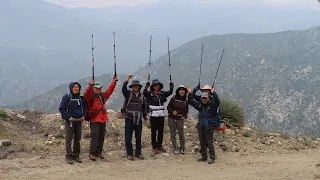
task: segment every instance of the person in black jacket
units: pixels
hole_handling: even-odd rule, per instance
[[[127,158],[132,161],[134,160],[134,156],[139,159],[144,160],[144,158],[141,153],[141,145],[142,125],[142,120],[143,118],[146,122],[147,111],[147,107],[146,100],[144,96],[140,91],[142,87],[142,86],[138,80],[133,80],[130,86],[128,87],[132,89],[132,90],[127,89],[128,82],[132,78],[132,74],[129,74],[125,82],[123,83],[122,92],[125,98],[125,101],[124,106],[122,111],[125,113],[125,143],[127,154]],[[133,131],[135,131],[136,143],[136,149],[135,154],[133,157],[132,136]]]
[[[150,82],[147,82],[146,86],[144,90],[144,95],[148,101],[149,107],[149,112],[151,127],[151,133],[152,145],[154,153],[156,154],[160,151],[161,152],[166,152],[162,145],[163,141],[164,121],[164,119],[166,115],[165,107],[164,106],[164,102],[166,102],[168,97],[173,93],[174,84],[170,81],[170,90],[168,91],[162,91],[163,87],[163,85],[158,79],[154,79],[156,80],[153,80],[151,86],[150,85]],[[150,90],[151,91],[146,90],[150,87]]]
[[[204,92],[201,95],[201,101],[196,101],[193,96],[192,90],[193,89],[189,87],[187,88],[189,93],[188,100],[189,104],[199,111],[198,120],[196,127],[197,128],[200,142],[202,158],[201,158],[197,161],[207,161],[208,157],[207,156],[207,147],[209,150],[209,154],[210,156],[208,162],[210,164],[214,163],[215,159],[215,153],[213,141],[213,129],[218,126],[220,122],[219,111],[220,100],[216,93],[214,95],[215,88],[212,88],[211,93],[214,94],[212,99],[210,98],[208,93]]]
[[[79,156],[80,152],[80,144],[82,128],[82,121],[85,120],[86,114],[85,102],[84,98],[82,94],[80,94],[81,86],[79,83],[75,82],[71,82],[69,86],[70,92],[70,93],[64,95],[62,98],[59,109],[63,119],[65,120],[66,134],[66,162],[69,164],[73,164],[73,160],[79,163],[83,163]],[[73,152],[71,146],[72,142],[72,138],[74,140],[73,143]]]

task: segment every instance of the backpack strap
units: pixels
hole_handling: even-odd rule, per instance
[[[67,106],[66,111],[69,112],[69,106],[71,102],[72,96],[70,93],[67,93],[68,98],[69,100]]]

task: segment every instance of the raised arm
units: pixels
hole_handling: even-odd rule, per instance
[[[87,103],[91,102],[93,97],[93,88],[94,82],[92,79],[89,83],[89,85],[84,94],[86,102]]]
[[[129,74],[127,78],[124,82],[122,88],[122,92],[125,98],[128,98],[130,94],[130,90],[128,90],[127,85],[128,87],[129,80],[133,77],[132,74]]]
[[[200,91],[200,85],[198,85],[198,86],[194,88],[192,92],[193,96],[193,97],[196,101],[200,101],[201,100],[201,96],[196,95],[196,93],[199,89]]]
[[[105,93],[105,98],[107,101],[112,94],[116,86],[117,78],[116,76],[112,81]]]
[[[200,111],[201,103],[197,101],[193,98],[193,94],[190,92],[188,95],[188,101],[189,105],[190,105],[196,109],[196,110]]]
[[[69,98],[67,94],[63,96],[61,101],[60,103],[59,110],[63,118],[63,119],[68,120],[72,117],[70,113],[68,112],[67,111]]]
[[[168,91],[162,91],[163,96],[167,98],[168,97],[171,95],[172,95],[173,91],[174,85],[171,81],[170,83],[170,90]]]

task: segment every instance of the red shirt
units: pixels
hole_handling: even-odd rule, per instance
[[[104,111],[100,111],[99,114],[95,117],[91,119],[90,118],[90,122],[99,122],[101,123],[108,122],[108,120],[107,111],[103,110]],[[104,109],[104,105],[98,97],[94,97],[94,101],[92,106],[90,107],[89,111],[91,110],[95,111],[95,110],[99,111],[99,110]],[[112,80],[112,81],[108,88],[105,92],[105,100],[107,101],[113,92],[116,86],[116,81]],[[93,94],[93,87],[91,86],[89,86],[86,91],[85,94],[86,100],[87,100],[87,104],[89,104],[88,102],[92,102]]]

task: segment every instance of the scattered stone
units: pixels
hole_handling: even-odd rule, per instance
[[[171,156],[167,153],[163,153],[164,156],[168,157]]]
[[[276,141],[272,139],[271,141],[270,139],[270,144],[274,143]]]
[[[62,134],[57,134],[53,137],[58,139],[61,138],[62,139],[66,137]]]
[[[281,146],[282,146],[282,144],[279,140],[278,142],[278,145]]]
[[[4,146],[7,147],[11,145],[12,144],[10,140],[6,139],[2,139],[4,140],[0,140],[0,147]]]
[[[264,138],[260,140],[261,143],[266,145],[270,145],[271,143],[271,142],[268,138]]]
[[[304,141],[302,137],[298,137],[297,140],[299,142],[303,142]]]
[[[52,145],[53,143],[53,142],[48,140],[48,141],[45,142],[45,145]]]
[[[185,131],[187,128],[187,126],[184,126]]]
[[[233,134],[232,129],[225,129],[225,133],[228,137],[229,136]]]
[[[53,134],[49,134],[48,137],[50,139],[55,136]]]
[[[226,152],[228,149],[227,144],[225,143],[221,143],[220,146],[222,150]]]
[[[315,140],[320,141],[320,138],[318,138]]]
[[[239,152],[240,150],[240,148],[236,146],[235,145],[232,149],[233,152]]]
[[[58,113],[57,112],[56,117],[60,117],[61,115],[62,114]]]
[[[247,124],[244,128],[243,126],[243,130],[247,131],[251,131],[251,129]]]
[[[319,163],[315,165],[318,167],[320,167],[320,163]]]
[[[86,139],[91,138],[91,133],[90,132],[86,132],[84,135],[84,139],[85,137]]]
[[[122,142],[118,142],[118,146],[121,147],[122,147]]]
[[[268,135],[271,136],[278,137],[282,136],[278,133],[269,133]]]
[[[17,114],[16,116],[21,119],[25,119],[26,117],[20,114]]]
[[[237,134],[241,133],[239,131],[239,129],[235,129],[235,133]]]
[[[110,152],[107,154],[110,156],[112,156],[112,153]]]
[[[201,148],[199,147],[201,146],[196,145],[196,147],[195,145],[193,149],[194,153],[199,153]]]
[[[186,136],[190,137],[191,135],[191,133],[187,133]]]
[[[45,136],[43,137],[48,137],[49,135],[49,133],[47,133],[43,135]]]
[[[60,125],[60,130],[63,130],[61,131],[65,130],[65,126],[63,124],[61,127]]]

